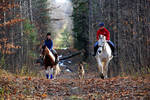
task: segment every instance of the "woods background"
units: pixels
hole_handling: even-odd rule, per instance
[[[34,61],[37,57],[37,52],[39,49],[40,42],[43,40],[40,38],[46,35],[42,34],[47,32],[48,26],[50,19],[50,17],[48,15],[48,11],[51,10],[51,9],[47,7],[48,3],[47,0],[1,0],[0,3],[0,47],[1,51],[0,54],[1,62],[0,60],[1,66],[1,67],[5,69],[9,69],[14,72],[15,72],[24,67],[28,66],[29,69],[33,67]]]
[[[125,73],[127,74],[138,73],[146,73],[150,72],[150,12],[150,0],[89,0],[71,0],[73,8],[72,16],[70,16],[73,21],[73,27],[72,32],[64,31],[62,35],[69,36],[65,34],[71,33],[73,39],[69,39],[74,43],[73,47],[80,50],[84,48],[86,52],[84,58],[85,61],[90,62],[91,65],[97,62],[90,55],[93,51],[93,46],[96,41],[96,33],[98,29],[98,25],[101,21],[105,23],[105,27],[109,30],[111,35],[111,39],[114,43],[116,48],[117,56],[111,61],[110,68],[110,76],[114,76]],[[39,50],[45,36],[48,31],[53,32],[52,26],[51,22],[61,20],[51,18],[51,12],[58,7],[52,7],[52,0],[1,0],[0,3],[0,64],[1,68],[9,70],[15,72],[19,72],[20,69],[27,67],[29,72],[30,69],[35,69],[34,65],[35,60],[39,57]],[[57,39],[57,34],[52,37]],[[66,45],[68,48],[70,45]],[[66,42],[69,44],[70,42]],[[67,39],[68,37],[64,38]]]
[[[141,73],[145,73],[149,72],[150,62],[149,63],[150,57],[150,12],[150,1],[148,0],[125,0],[127,1],[121,0],[73,0],[74,2],[74,10],[73,15],[75,16],[74,19],[74,30],[79,37],[77,42],[82,43],[87,50],[89,55],[93,50],[93,46],[96,41],[96,33],[98,29],[98,25],[101,21],[105,23],[105,27],[110,31],[111,37],[111,41],[113,41],[115,45],[117,53],[117,57],[115,57],[112,61],[110,68],[110,76],[116,76],[116,75],[125,73],[128,74],[134,74],[139,72]],[[86,45],[83,44],[85,43]]]

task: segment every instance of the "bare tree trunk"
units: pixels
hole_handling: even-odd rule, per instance
[[[32,11],[32,0],[29,0],[29,9],[30,17],[30,21],[33,22],[33,18]]]
[[[20,28],[21,38],[20,42],[21,40],[21,46],[20,59],[21,59],[20,62],[20,67],[24,66],[23,65],[23,48],[24,50],[23,45],[23,22],[20,23]],[[24,1],[20,0],[20,11],[21,19],[23,19],[23,11],[22,6],[23,2]]]
[[[93,54],[94,49],[93,51],[94,44],[93,41],[94,43],[93,39],[93,35],[92,26],[93,28],[92,23],[93,16],[92,11],[92,2],[93,1],[89,0],[89,52],[88,52],[90,56],[92,52]],[[89,55],[89,59],[92,59],[91,55],[90,57]]]

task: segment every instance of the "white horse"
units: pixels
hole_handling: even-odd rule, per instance
[[[98,63],[98,69],[100,73],[101,78],[103,79],[108,77],[107,73],[108,71],[108,65],[111,59],[113,58],[112,51],[109,45],[106,40],[106,37],[104,35],[100,35],[99,37],[98,44],[98,49],[96,55],[96,59]]]

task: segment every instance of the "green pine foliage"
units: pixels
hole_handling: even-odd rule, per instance
[[[61,33],[62,35],[62,37],[60,45],[61,48],[67,48],[71,47],[72,41],[71,43],[72,39],[72,35],[65,29],[63,33]]]
[[[24,23],[24,32],[27,36],[28,40],[32,42],[33,44],[37,42],[37,34],[36,29],[33,23],[32,25],[30,22],[30,20],[26,20]]]
[[[88,28],[89,30],[88,26],[89,28],[88,21],[88,13],[89,15],[88,11],[89,7],[88,9],[88,0],[75,0],[71,1],[73,2],[73,11],[72,18],[73,16],[73,21],[74,29],[73,27],[74,37],[75,39],[74,44],[75,48],[80,49],[86,48],[88,43],[87,44],[88,40]]]

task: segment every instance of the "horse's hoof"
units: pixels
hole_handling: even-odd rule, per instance
[[[49,79],[49,74],[46,74],[46,78]]]
[[[102,74],[101,78],[104,79],[104,76]]]
[[[51,79],[53,79],[53,75],[51,73],[50,78]]]
[[[100,76],[103,80],[104,79],[104,75],[102,74],[100,74]]]

